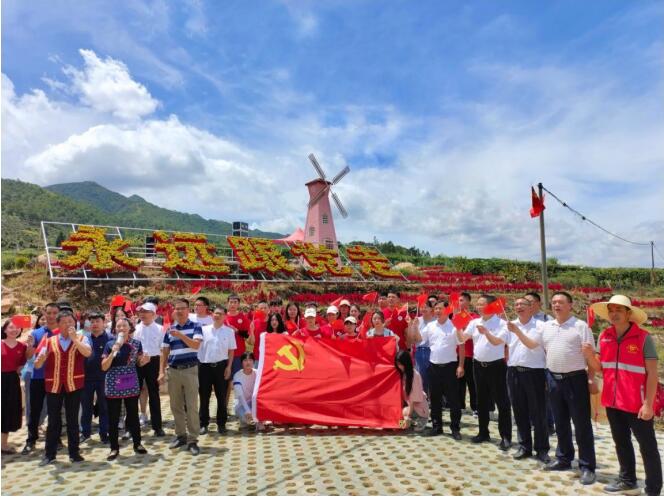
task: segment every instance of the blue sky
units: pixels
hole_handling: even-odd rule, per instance
[[[527,216],[530,185],[540,181],[590,217],[627,237],[664,243],[664,78],[661,54],[664,47],[664,6],[657,2],[592,1],[582,2],[341,2],[207,2],[190,0],[177,2],[2,2],[3,132],[2,175],[43,184],[91,179],[124,194],[137,194],[160,205],[225,220],[244,219],[259,227],[287,232],[304,223],[306,194],[303,184],[313,176],[305,155],[315,152],[330,175],[348,163],[352,171],[337,188],[351,216],[336,223],[340,239],[386,239],[451,255],[538,258],[537,223]],[[603,265],[647,265],[648,252],[613,242],[551,203],[548,210],[550,254],[566,262]]]

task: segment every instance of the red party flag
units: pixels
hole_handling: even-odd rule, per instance
[[[595,313],[593,309],[589,306],[587,308],[587,323],[589,327],[592,327],[595,321]]]
[[[455,328],[460,330],[464,330],[472,319],[472,315],[468,312],[464,310],[456,314],[452,319],[452,323],[454,324]]]
[[[259,343],[261,359],[259,363],[254,396],[256,400],[254,414],[258,420],[270,420],[277,423],[294,423],[336,426],[355,426],[397,428],[402,415],[401,408],[401,384],[399,375],[394,365],[396,342],[392,337],[381,337],[359,341],[306,338],[294,338],[286,335],[262,334]]]
[[[544,195],[543,193],[541,199],[535,191],[534,187],[531,187],[531,194],[532,206],[530,210],[530,214],[531,218],[539,217],[545,208],[544,203]]]
[[[374,291],[363,295],[362,298],[363,301],[368,303],[372,303],[376,301],[378,297],[378,292]]]
[[[31,328],[32,324],[31,315],[15,315],[11,317],[11,322],[18,328],[23,329],[27,329]]]
[[[111,298],[110,306],[111,308],[119,306],[123,306],[125,302],[125,300],[124,296],[120,295],[116,295]]]

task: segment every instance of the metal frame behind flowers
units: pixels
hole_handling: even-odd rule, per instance
[[[283,244],[283,252],[289,257],[287,261],[297,269],[291,273],[247,272],[243,271],[227,240],[227,235],[204,233],[186,233],[195,237],[205,237],[210,247],[216,250],[216,256],[222,258],[231,270],[225,275],[188,274],[181,271],[164,268],[165,258],[163,251],[148,248],[145,243],[145,238],[159,232],[175,237],[184,234],[177,231],[46,221],[41,221],[41,227],[50,280],[55,280],[83,281],[87,288],[87,282],[148,282],[155,281],[172,282],[225,281],[238,282],[315,283],[365,282],[376,284],[388,284],[396,282],[407,283],[409,278],[397,271],[391,278],[382,278],[368,277],[359,265],[348,257],[345,248],[341,247],[338,254],[341,265],[352,268],[351,276],[341,277],[330,274],[318,275],[311,273],[304,257],[296,257],[291,254],[292,243]],[[60,264],[64,251],[63,246],[58,246],[56,240],[59,235],[69,236],[80,231],[81,227],[102,228],[106,230],[106,238],[110,244],[122,239],[126,248],[123,253],[132,258],[141,260],[141,266],[136,270],[116,264],[112,270],[96,272],[86,268],[67,268]],[[377,250],[373,245],[365,244]]]

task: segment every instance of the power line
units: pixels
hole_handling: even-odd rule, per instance
[[[542,189],[548,193],[564,207],[568,209],[572,212],[578,216],[584,221],[586,221],[607,234],[627,243],[640,246],[650,246],[652,242],[637,242],[629,240],[606,229],[593,221],[586,216],[570,206],[549,190],[542,186]]]
[[[664,257],[659,250],[657,246],[658,245],[653,244],[653,247],[658,256],[664,261]]]

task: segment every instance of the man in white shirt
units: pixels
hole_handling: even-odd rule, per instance
[[[194,303],[194,313],[189,313],[189,320],[201,326],[211,325],[213,321],[213,317],[209,314],[210,302],[208,298],[204,296],[199,296]]]
[[[226,433],[227,411],[225,402],[227,397],[228,382],[231,377],[232,361],[236,347],[235,334],[234,330],[224,324],[226,317],[226,308],[217,305],[212,315],[213,323],[202,327],[203,340],[198,351],[199,369],[198,368],[200,405],[199,411],[200,425],[200,435],[207,434],[210,419],[209,412],[209,405],[213,388],[217,401],[217,429],[220,434]]]
[[[414,341],[423,343],[429,346],[430,352],[429,379],[430,383],[432,428],[429,434],[433,436],[443,433],[442,416],[442,404],[443,394],[446,397],[450,411],[452,437],[456,440],[461,440],[460,427],[461,412],[458,379],[464,375],[464,348],[460,346],[460,353],[457,358],[457,346],[461,344],[453,325],[448,317],[447,302],[439,301],[434,308],[434,314],[438,318],[426,325],[421,331],[414,325],[409,327],[408,331]]]
[[[158,377],[161,352],[161,345],[163,341],[163,328],[154,321],[157,309],[154,303],[143,303],[138,309],[140,320],[135,329],[134,338],[141,342],[143,354],[149,356],[150,360],[145,365],[138,367],[138,375],[141,389],[146,385],[149,401],[151,427],[154,431],[155,436],[160,437],[165,436],[162,425]]]
[[[545,324],[535,319],[532,313],[532,305],[525,297],[517,298],[514,304],[518,319],[507,323],[510,334],[508,340],[509,352],[507,374],[508,389],[519,436],[519,449],[513,457],[517,459],[523,459],[531,456],[534,448],[538,460],[546,463],[551,462],[548,453],[550,448],[546,418],[545,401],[545,384],[546,380],[545,369],[546,358],[544,350],[540,345],[531,349],[522,342],[522,338],[539,341]],[[534,446],[531,431],[531,422],[534,429]]]
[[[457,330],[458,338],[462,342],[472,338],[474,349],[474,358],[473,365],[477,392],[479,431],[478,435],[470,439],[474,443],[480,443],[491,440],[489,430],[489,396],[493,399],[498,409],[499,417],[500,449],[506,451],[511,447],[512,429],[510,406],[507,392],[506,381],[505,345],[509,335],[506,322],[495,314],[486,312],[485,307],[497,299],[492,295],[483,295],[477,299],[476,308],[481,313],[481,317],[470,321],[465,331]]]

